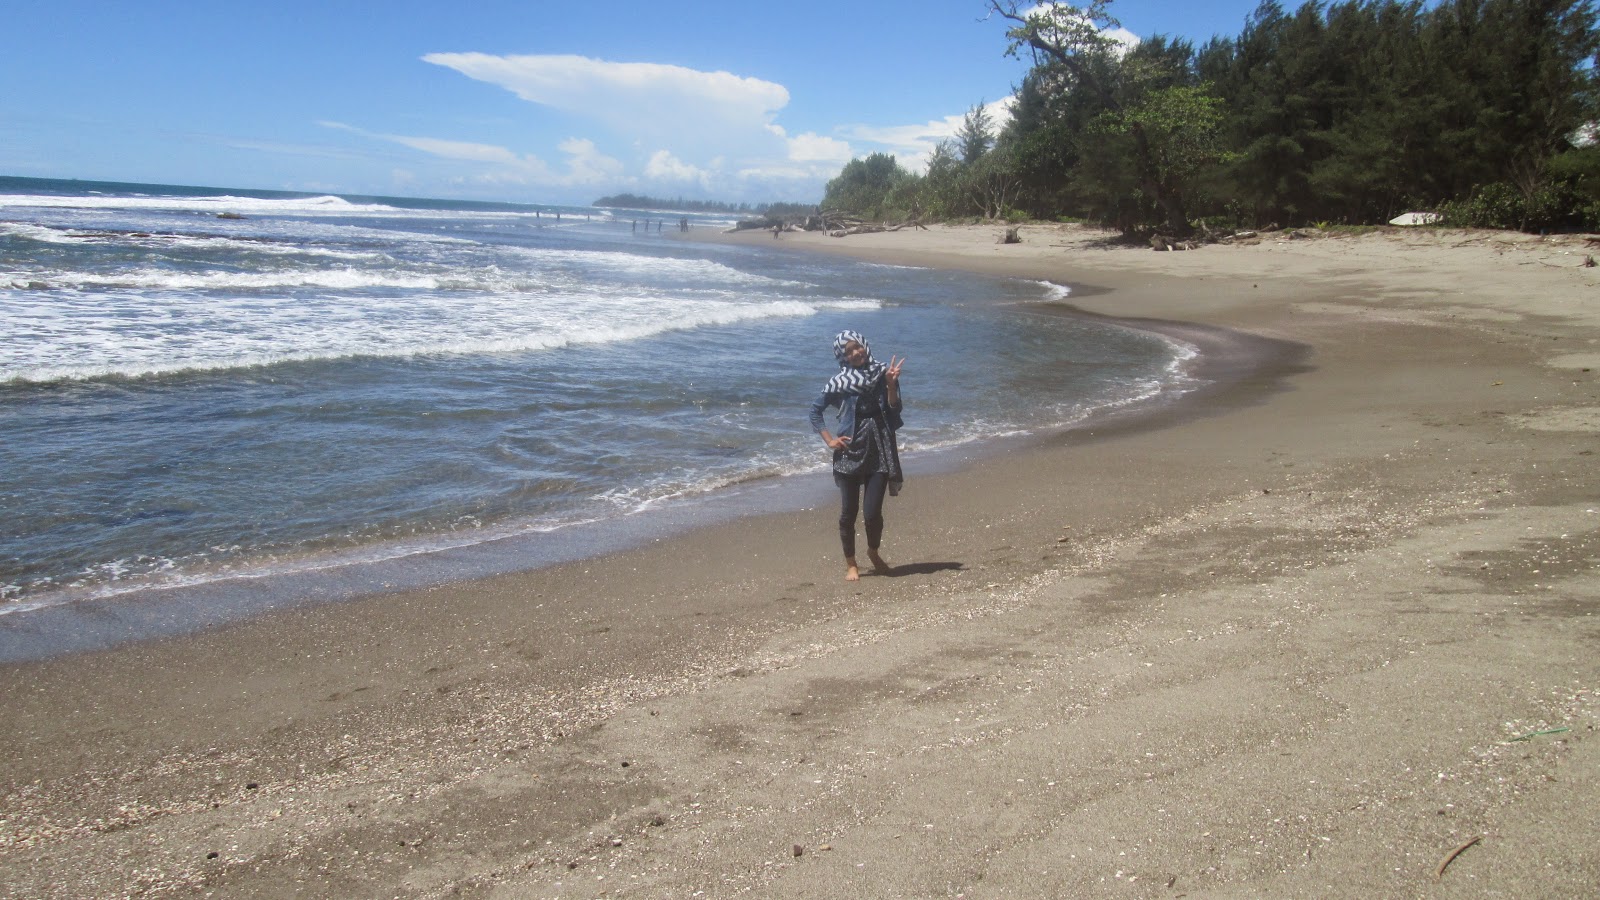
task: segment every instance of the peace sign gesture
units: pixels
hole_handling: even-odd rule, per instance
[[[893,356],[885,372],[886,383],[891,387],[897,386],[905,359]]]

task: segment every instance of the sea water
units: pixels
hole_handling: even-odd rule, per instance
[[[835,370],[830,339],[844,327],[865,333],[878,359],[906,356],[904,453],[913,488],[920,454],[1066,426],[1095,412],[1183,389],[1187,347],[1153,334],[1045,310],[1069,297],[1070,286],[865,263],[771,247],[696,241],[732,223],[725,216],[0,178],[0,619],[47,607],[213,582],[470,547],[521,534],[531,540],[673,507],[690,524],[695,503],[738,488],[798,476],[826,480],[827,454],[806,423],[810,401]]]

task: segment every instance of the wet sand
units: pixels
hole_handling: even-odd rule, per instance
[[[0,670],[0,896],[537,897],[1590,896],[1600,882],[1600,651],[1599,304],[1584,238],[1397,230],[1357,237],[1267,235],[1257,243],[1157,254],[1072,226],[1023,226],[1023,245],[997,245],[998,228],[960,227],[848,237],[759,233],[725,239],[1088,285],[1073,301],[1093,313],[1150,319],[1206,345],[1224,383],[1178,406],[992,452],[959,471],[918,477],[887,508],[890,575],[843,582],[829,485],[814,508],[718,525],[617,554],[523,574],[287,611],[197,634]]]

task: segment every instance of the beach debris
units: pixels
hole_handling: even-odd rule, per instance
[[[217,218],[228,220],[242,220],[246,218],[244,215],[233,212],[224,212],[217,214]]]
[[[919,221],[914,220],[909,222],[890,224],[879,224],[859,223],[829,230],[825,233],[832,237],[843,237],[858,234],[894,232],[907,228],[914,228],[926,230],[926,226]]]
[[[792,853],[795,858],[798,858],[802,856],[804,852],[804,847],[800,844],[794,844],[792,848]]]
[[[1565,726],[1551,728],[1533,731],[1510,739],[1506,743],[1520,742],[1527,741],[1536,737],[1569,732],[1570,728]]]
[[[1156,234],[1149,239],[1152,249],[1159,251],[1186,250],[1196,249],[1198,245],[1192,241],[1180,241],[1164,235]]]
[[[1437,224],[1444,218],[1439,214],[1432,212],[1408,212],[1389,220],[1389,224],[1399,226],[1411,226]]]
[[[1464,851],[1481,841],[1482,836],[1475,836],[1461,844],[1448,853],[1437,866],[1434,875],[1436,881],[1442,880],[1445,869]]]

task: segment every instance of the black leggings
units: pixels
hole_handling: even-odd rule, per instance
[[[845,557],[855,558],[855,526],[863,492],[865,496],[865,510],[864,523],[869,549],[876,551],[880,545],[883,528],[882,508],[888,485],[888,473],[878,472],[870,474],[864,482],[850,477],[835,477],[841,493],[841,512],[839,520],[839,532]]]

